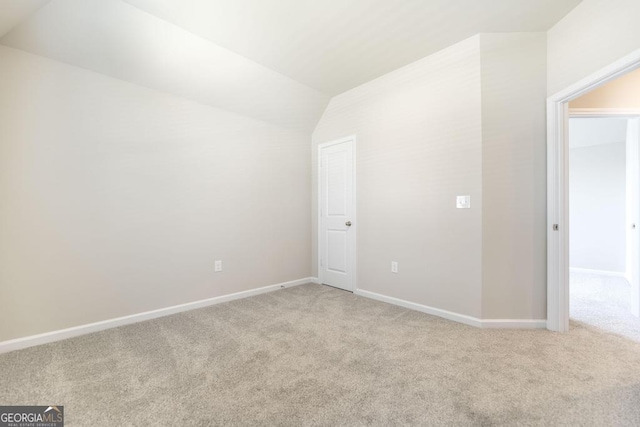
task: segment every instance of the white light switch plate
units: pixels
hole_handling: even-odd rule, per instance
[[[457,196],[456,203],[456,207],[459,209],[466,209],[470,208],[470,196],[466,195],[467,196]]]
[[[394,273],[398,273],[398,262],[394,261],[392,261],[391,264],[391,272]]]
[[[214,266],[214,271],[217,272],[221,272],[222,270],[222,261],[220,260],[216,260]]]

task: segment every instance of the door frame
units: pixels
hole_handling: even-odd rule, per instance
[[[321,187],[322,183],[321,174],[321,152],[323,148],[348,142],[352,142],[352,181],[353,185],[352,194],[352,200],[353,224],[349,230],[354,234],[353,239],[354,243],[353,247],[349,255],[351,263],[353,266],[351,287],[350,291],[355,293],[357,289],[357,231],[358,225],[356,207],[357,188],[356,181],[356,134],[323,143],[317,145],[317,174],[318,178],[317,191],[317,209],[316,213],[317,217],[317,261],[318,280],[321,285],[323,280],[321,265],[322,248],[321,241],[321,229],[322,225],[321,214]]]
[[[569,102],[588,92],[640,67],[640,49],[639,49],[548,98],[547,103],[547,329],[566,333],[569,329],[569,177],[568,135]]]

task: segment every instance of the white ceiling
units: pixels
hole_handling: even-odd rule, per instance
[[[329,100],[328,96],[167,22],[138,9],[120,0],[51,0],[24,22],[14,28],[0,40],[2,44],[126,81],[234,112],[283,127],[309,132],[314,128]]]
[[[308,132],[314,128],[331,96],[340,93],[481,32],[545,31],[575,6],[579,0],[127,0],[0,0],[0,43],[5,45],[143,86],[165,92],[281,126]]]
[[[578,4],[581,0],[124,0],[156,16],[180,26],[209,40],[327,94],[335,95],[435,52],[480,32],[523,32],[546,31]]]
[[[32,13],[49,1],[50,0],[0,0],[0,37],[7,33],[12,28],[24,20]]]
[[[571,118],[569,125],[569,142],[570,148],[579,148],[605,144],[620,143],[626,142],[627,133],[628,119],[624,118]]]

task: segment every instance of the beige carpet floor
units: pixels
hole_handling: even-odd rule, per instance
[[[586,273],[571,273],[570,280],[570,317],[576,324],[580,323],[588,325],[623,336],[636,341],[640,342],[640,318],[634,316],[631,311],[631,305],[632,291],[631,286],[625,278]]]
[[[68,426],[92,426],[327,425],[383,425],[552,425],[614,426],[640,425],[640,343],[581,324],[574,324],[570,333],[561,334],[545,331],[481,330],[326,287],[310,284],[33,348],[0,355],[0,404],[64,404]]]

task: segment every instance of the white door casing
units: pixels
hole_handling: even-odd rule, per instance
[[[356,229],[357,225],[355,219],[355,136],[319,145],[318,150],[319,173],[318,204],[319,208],[318,217],[319,232],[318,237],[318,267],[320,283],[351,291],[355,291],[355,259]]]
[[[569,219],[568,193],[568,141],[567,126],[569,117],[568,102],[598,87],[640,67],[640,50],[637,50],[552,96],[547,99],[547,265],[547,328],[553,331],[565,332],[569,330]]]
[[[632,289],[631,312],[636,316],[640,316],[640,119],[634,118],[628,120],[626,148],[626,214],[627,218],[626,231],[626,275]]]

